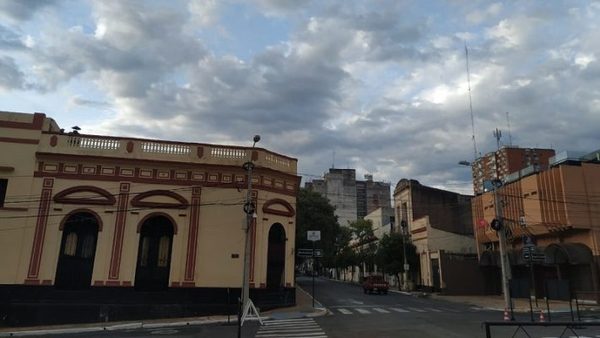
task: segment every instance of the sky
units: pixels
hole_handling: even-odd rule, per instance
[[[270,0],[182,0],[156,1],[0,0],[0,111],[43,112],[67,130],[76,125],[82,128],[82,133],[251,146],[253,135],[261,134],[259,146],[298,159],[298,172],[305,181],[320,177],[331,167],[356,169],[359,180],[367,173],[394,186],[402,178],[418,179],[422,184],[464,193],[472,193],[470,168],[457,165],[460,160],[472,161],[475,156],[472,132],[474,126],[477,151],[482,154],[495,150],[494,128],[502,129],[502,144],[588,152],[600,148],[600,40],[600,1],[504,1],[498,2],[459,0],[436,1]],[[475,124],[471,123],[465,44],[468,48],[472,107]]]

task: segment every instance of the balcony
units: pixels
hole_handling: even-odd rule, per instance
[[[277,154],[261,148],[240,147],[234,146],[176,142],[91,135],[76,135],[45,133],[41,137],[38,152],[43,153],[67,155],[73,155],[144,160],[179,162],[189,164],[207,164],[240,166],[252,157],[256,167],[263,167],[295,175],[297,171],[297,159]]]

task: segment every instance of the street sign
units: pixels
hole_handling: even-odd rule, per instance
[[[404,264],[404,271],[409,271],[410,266],[408,265],[410,264]]]
[[[542,252],[538,252],[537,247],[531,246],[524,246],[522,252],[523,260],[527,262],[532,261],[530,262],[537,263],[543,263],[545,260],[545,254]]]
[[[298,257],[322,257],[322,250],[320,249],[298,249],[297,254]]]
[[[321,232],[319,231],[307,231],[307,240],[310,241],[314,241],[312,242],[319,241],[321,238]]]

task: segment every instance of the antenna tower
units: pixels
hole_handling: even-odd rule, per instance
[[[494,137],[496,138],[497,144],[497,148],[499,151],[500,147],[500,140],[502,136],[502,132],[497,127],[493,132]]]
[[[472,100],[471,91],[470,78],[469,57],[467,45],[465,40],[465,43],[466,66],[468,86],[469,105],[471,122],[472,128],[472,139],[474,150],[474,160],[478,158],[478,154],[475,135],[474,112],[473,114]]]
[[[509,143],[510,146],[512,146],[512,142],[511,129],[510,125],[509,112],[506,112],[507,125],[508,129]]]

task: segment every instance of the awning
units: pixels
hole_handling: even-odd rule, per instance
[[[591,249],[584,244],[580,243],[555,243],[548,245],[544,251],[546,257],[544,262],[547,264],[565,264],[578,265],[591,264],[593,257]]]

